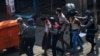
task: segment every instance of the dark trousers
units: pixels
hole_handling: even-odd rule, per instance
[[[91,46],[91,51],[95,50],[94,49],[95,42],[94,41],[95,33],[91,32],[87,32],[86,39],[91,45],[92,47]]]
[[[53,35],[52,40],[52,50],[53,56],[57,56],[56,53],[56,51],[60,51],[63,55],[64,50],[56,46],[59,39],[59,36],[57,35]]]
[[[35,38],[24,38],[24,49],[25,53],[29,56],[33,56],[34,55],[33,52],[33,47],[35,42]]]
[[[19,49],[20,47],[20,53],[24,53],[24,41],[22,37],[20,37],[20,44]]]
[[[65,44],[67,48],[66,49],[69,48],[69,44],[65,41],[63,35],[64,35],[64,31],[60,33],[59,34],[59,41],[61,42],[62,46],[62,48],[65,50]]]
[[[74,47],[73,46],[72,39],[72,33],[70,33],[70,48]]]

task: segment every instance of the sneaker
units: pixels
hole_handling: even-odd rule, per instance
[[[74,55],[75,53],[74,52],[70,52],[70,55]]]

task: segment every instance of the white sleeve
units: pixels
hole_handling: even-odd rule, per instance
[[[62,16],[65,22],[66,21],[67,23],[67,20],[64,14],[62,14]]]
[[[48,28],[51,28],[51,22],[48,26]]]
[[[45,32],[48,32],[48,25],[45,25]]]

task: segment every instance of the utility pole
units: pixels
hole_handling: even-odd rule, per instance
[[[51,15],[52,17],[53,5],[53,0],[51,0]]]
[[[82,8],[83,10],[82,5],[82,0],[79,0],[80,4],[80,9],[81,15],[82,17]]]
[[[94,14],[95,22],[95,26],[97,26],[97,11],[96,4],[96,0],[94,0],[94,6],[93,4],[94,10]]]

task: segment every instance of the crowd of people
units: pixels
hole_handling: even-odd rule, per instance
[[[78,12],[75,9],[75,5],[73,3],[70,3],[66,4],[67,11],[66,14],[64,14],[61,8],[57,8],[56,11],[57,17],[47,17],[46,15],[41,18],[41,21],[45,24],[45,28],[42,42],[42,48],[44,51],[44,56],[48,56],[47,54],[47,50],[49,49],[53,50],[52,51],[53,56],[57,56],[57,51],[60,51],[61,52],[61,56],[63,56],[65,51],[68,50],[70,50],[70,53],[73,54],[77,52],[77,46],[80,46],[80,50],[78,51],[83,51],[83,48],[84,50],[82,43],[83,45],[83,42],[80,36],[79,35],[81,28],[87,29],[86,34],[86,40],[91,44],[91,48],[90,52],[91,54],[94,50],[94,47],[96,44],[94,40],[95,34],[97,30],[96,29],[94,19],[90,10],[86,10],[84,17],[78,16]],[[34,21],[34,19],[31,19],[33,18],[27,20],[27,24],[24,23],[22,17],[18,17],[18,19],[17,19],[19,24],[20,30],[19,34],[20,38],[20,53],[24,52],[25,53],[29,56],[34,56],[34,54],[33,50],[34,44],[36,39],[35,38],[36,25]],[[63,36],[66,32],[66,34],[69,33],[70,35],[70,43],[67,43],[66,39],[65,41]],[[58,41],[62,42],[61,43],[62,48],[61,48],[58,46],[57,45]],[[86,22],[84,23],[80,22],[82,21],[78,19],[82,18],[80,19],[86,19]]]

